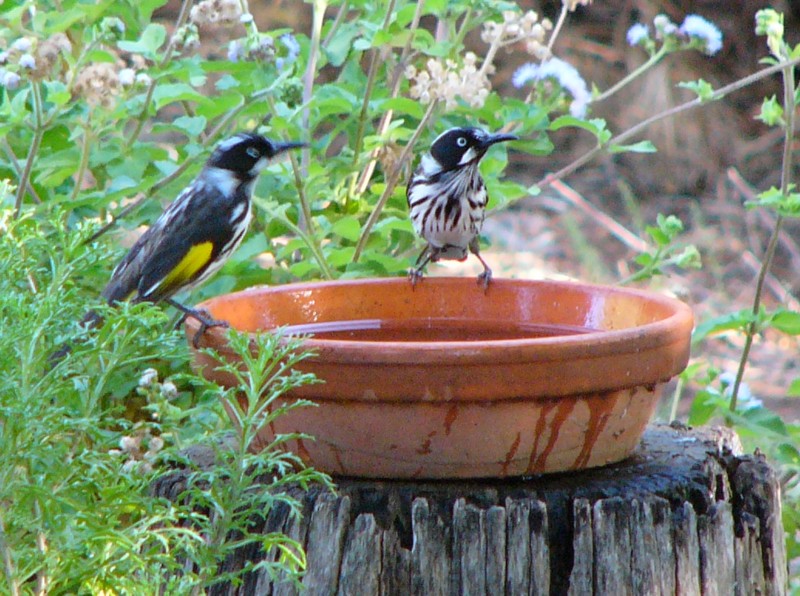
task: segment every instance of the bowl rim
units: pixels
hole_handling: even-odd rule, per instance
[[[355,362],[381,364],[418,364],[421,358],[433,365],[464,365],[485,363],[487,353],[491,353],[495,362],[542,362],[585,357],[588,351],[594,356],[602,356],[627,352],[644,352],[688,341],[694,322],[691,308],[682,301],[653,291],[574,281],[493,278],[489,290],[489,296],[493,286],[524,285],[543,286],[604,295],[618,294],[657,303],[671,313],[663,319],[624,329],[590,331],[586,333],[545,337],[467,341],[432,341],[414,342],[392,341],[368,341],[306,338],[303,346],[316,352],[332,363]],[[207,310],[213,317],[215,304],[265,294],[306,291],[329,287],[368,286],[410,284],[406,277],[387,277],[305,282],[268,286],[256,286],[203,301],[195,307]],[[451,291],[476,285],[473,277],[425,277],[419,283]],[[226,352],[225,328],[215,327],[206,331],[207,339],[201,339],[201,345],[216,344],[221,354]],[[200,326],[192,316],[185,320],[186,333],[191,337]],[[272,331],[276,327],[263,330]]]

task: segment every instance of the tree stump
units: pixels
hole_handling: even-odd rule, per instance
[[[301,494],[305,514],[299,522],[289,518],[285,507],[274,508],[263,523],[265,532],[281,531],[305,544],[309,569],[303,579],[305,593],[326,595],[565,594],[721,594],[785,594],[787,586],[787,566],[780,506],[780,489],[776,474],[761,455],[742,455],[738,438],[726,428],[689,429],[679,426],[655,426],[648,428],[637,451],[626,461],[599,469],[505,480],[395,482],[337,478],[337,495],[320,489]],[[267,575],[249,573],[239,587],[214,587],[211,594],[294,594],[298,592],[288,581],[271,584]],[[248,550],[225,562],[226,570],[275,554]],[[175,498],[183,485],[179,479],[154,487],[157,494]]]

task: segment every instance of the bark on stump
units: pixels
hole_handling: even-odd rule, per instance
[[[437,482],[377,481],[337,478],[337,495],[317,489],[303,494],[304,514],[299,522],[288,518],[286,508],[274,508],[263,523],[265,532],[281,531],[305,544],[309,568],[303,580],[307,594],[335,595],[558,594],[660,595],[665,594],[785,594],[787,583],[787,568],[777,475],[761,456],[742,455],[737,436],[726,429],[650,426],[635,454],[625,462],[599,469],[517,479]],[[267,574],[249,573],[242,585],[214,587],[211,594],[297,594],[289,582],[271,583]],[[234,569],[275,554],[248,550],[224,562],[225,569]],[[154,488],[159,495],[175,498],[186,483],[178,471],[172,479]]]

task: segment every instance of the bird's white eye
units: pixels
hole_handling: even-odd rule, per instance
[[[246,153],[251,157],[255,159],[260,159],[261,155],[257,148],[253,147],[250,147],[246,149]]]
[[[456,142],[456,144],[460,147],[465,147],[467,144],[467,139],[464,137],[459,137]]]

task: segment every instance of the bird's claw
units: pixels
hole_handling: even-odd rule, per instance
[[[423,272],[418,268],[411,268],[408,272],[408,277],[411,283],[413,289],[419,281],[423,278]]]
[[[192,340],[192,344],[195,349],[199,348],[199,341],[202,335],[210,328],[217,327],[229,328],[230,326],[227,321],[213,319],[207,311],[203,310],[198,310],[191,313],[187,313],[184,318],[190,316],[196,319],[201,324],[195,333]]]
[[[485,293],[488,289],[492,277],[492,273],[491,269],[487,268],[477,276],[477,281],[478,285],[482,285]]]

